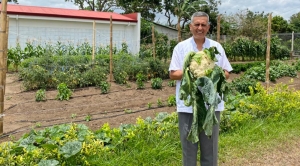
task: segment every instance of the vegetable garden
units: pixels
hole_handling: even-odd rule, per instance
[[[177,126],[177,119],[175,111],[175,82],[168,79],[168,72],[170,52],[175,44],[165,47],[156,48],[158,57],[154,59],[146,43],[142,46],[143,50],[138,56],[129,54],[125,42],[120,50],[114,49],[113,64],[113,72],[114,82],[109,81],[110,60],[108,47],[98,48],[95,59],[91,58],[91,47],[87,44],[77,47],[63,45],[59,42],[54,46],[49,45],[45,47],[35,46],[28,43],[25,49],[19,47],[10,49],[8,53],[9,70],[14,72],[8,74],[5,104],[4,133],[1,137],[0,154],[0,165],[97,165],[101,162],[101,165],[181,165],[180,145]],[[300,60],[281,60],[288,59],[285,49],[277,55],[278,50],[273,52],[270,73],[270,79],[275,85],[268,91],[264,90],[265,70],[265,64],[262,57],[263,46],[255,45],[256,52],[252,50],[250,56],[244,56],[245,50],[251,48],[248,39],[239,39],[243,44],[232,45],[231,54],[228,46],[224,46],[231,60],[260,60],[255,62],[243,63],[233,63],[233,76],[227,84],[231,94],[226,105],[226,111],[222,112],[221,123],[220,164],[228,162],[225,150],[228,145],[224,145],[226,136],[235,134],[250,123],[256,124],[261,120],[265,123],[284,123],[288,121],[294,122],[300,115],[299,105],[300,97],[299,92],[288,88],[300,89],[300,81],[297,76],[300,70]],[[275,38],[273,48],[281,49]],[[161,43],[166,42],[162,36]],[[287,85],[278,84],[282,81]]]

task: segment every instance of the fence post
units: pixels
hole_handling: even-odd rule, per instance
[[[1,2],[2,7],[1,11],[0,30],[0,85],[1,83],[0,88],[0,135],[4,134],[3,133],[3,125],[4,113],[3,115],[4,107],[4,95],[5,83],[4,79],[6,71],[5,60],[5,51],[7,50],[5,42],[7,40],[6,38],[7,34],[6,36],[7,11],[7,0],[2,0],[2,4]]]
[[[92,62],[94,65],[95,53],[95,32],[96,34],[95,25],[95,19],[93,22],[93,40],[92,53]]]
[[[294,54],[294,32],[293,30],[292,35],[291,48],[291,59]]]
[[[221,17],[222,16],[218,15],[217,22],[217,42],[221,43],[220,42],[220,23]]]
[[[112,39],[113,41],[112,33],[113,35],[112,29],[113,31],[112,22],[112,14],[110,17],[110,82],[112,82],[113,78],[113,74],[112,69],[113,71],[113,61],[112,63],[113,59],[112,57],[113,51],[113,43]]]
[[[269,76],[270,60],[270,48],[271,32],[271,27],[272,13],[269,14],[268,23],[267,38],[267,44],[266,59],[266,86],[267,92],[268,94],[269,84]]]
[[[4,84],[4,95],[5,95],[6,79],[6,74],[8,70],[7,62],[8,58],[7,53],[8,55],[8,42],[9,26],[9,18],[7,15],[6,28],[6,32],[5,43],[4,47],[5,49],[4,56],[4,60],[5,70],[3,78]]]
[[[153,51],[153,57],[155,60],[156,56],[155,43],[155,29],[153,24],[152,27],[152,37]]]

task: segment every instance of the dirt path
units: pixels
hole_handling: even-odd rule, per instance
[[[137,90],[135,83],[130,83],[131,87],[122,86],[112,83],[111,90],[108,94],[100,94],[100,90],[94,87],[78,89],[73,92],[72,98],[68,101],[62,101],[54,100],[57,94],[56,90],[46,92],[47,101],[43,102],[35,102],[35,95],[36,91],[32,91],[24,92],[20,81],[18,81],[16,74],[8,73],[6,82],[7,84],[4,105],[4,133],[0,139],[0,142],[8,141],[12,138],[18,139],[19,137],[33,128],[38,129],[54,125],[73,122],[82,123],[86,125],[93,130],[97,129],[107,122],[113,127],[117,127],[121,124],[135,123],[137,117],[145,118],[149,116],[154,118],[157,112],[174,112],[176,108],[167,106],[167,99],[170,95],[175,94],[175,88],[167,86],[167,81],[163,82],[163,90],[152,90],[148,82],[144,90]],[[280,166],[293,165],[300,165],[300,140],[298,139],[290,143],[280,145],[271,151],[266,151],[261,158],[255,160],[255,162],[240,158],[228,163],[220,165],[234,165],[238,163],[238,165],[262,165],[276,165]],[[300,91],[300,78],[294,78],[290,86]],[[278,79],[276,83],[289,83],[291,78],[287,77]],[[165,107],[158,107],[157,102],[160,98],[163,102]],[[148,103],[152,103],[152,109],[147,108]],[[231,79],[240,75],[232,74]],[[90,121],[86,120],[90,117]],[[275,83],[270,84],[275,86]]]

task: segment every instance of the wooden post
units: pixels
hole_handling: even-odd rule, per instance
[[[3,133],[3,121],[4,113],[3,115],[4,109],[4,87],[5,89],[4,80],[5,75],[4,73],[6,72],[5,59],[5,51],[8,49],[6,48],[5,47],[6,34],[7,12],[7,0],[2,0],[1,7],[2,7],[1,11],[0,26],[0,135],[4,134]]]
[[[4,47],[5,49],[4,56],[5,70],[3,80],[4,78],[4,94],[5,96],[6,82],[6,74],[8,70],[7,62],[8,58],[7,54],[8,52],[8,48],[7,50],[8,46],[8,42],[9,26],[9,17],[7,16],[6,32],[5,43]]]
[[[113,71],[112,73],[113,67],[113,61],[112,57],[113,51],[113,43],[112,39],[113,41],[112,34],[113,34],[112,29],[113,31],[112,22],[112,16],[110,16],[110,82],[112,82],[113,78]]]
[[[220,23],[221,17],[222,16],[218,15],[217,22],[217,42],[221,43],[220,42]]]
[[[271,32],[271,27],[272,15],[270,12],[269,16],[268,21],[267,39],[267,44],[266,59],[266,86],[267,92],[268,94],[269,84],[269,76],[270,60],[270,48]]]
[[[292,33],[291,49],[291,60],[294,55],[294,30]]]
[[[94,63],[95,55],[95,32],[96,34],[95,27],[95,21],[93,21],[93,42],[92,55],[92,63]]]
[[[152,37],[153,51],[153,57],[155,60],[156,56],[155,43],[155,29],[153,24],[152,29]]]

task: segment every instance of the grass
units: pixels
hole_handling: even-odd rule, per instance
[[[242,126],[237,130],[226,133],[220,133],[219,150],[219,165],[225,166],[226,165],[247,165],[250,163],[258,162],[258,160],[264,160],[261,156],[265,155],[282,148],[282,145],[293,147],[293,141],[300,139],[300,132],[299,128],[300,124],[300,112],[292,113],[287,117],[283,117],[278,121],[262,119],[252,121]],[[164,165],[181,166],[181,150],[178,132],[177,128],[168,131],[168,137],[162,138],[153,136],[149,131],[148,135],[144,133],[139,135],[134,139],[127,142],[120,147],[117,148],[118,150],[100,157],[98,156],[92,159],[94,164],[101,163],[101,165],[108,166],[118,165],[123,166],[133,166],[138,165],[149,166]]]
[[[243,165],[248,164],[244,162],[254,163],[258,161],[255,160],[261,159],[263,160],[261,156],[269,153],[277,149],[279,149],[284,145],[293,144],[294,140],[299,140],[300,136],[300,112],[295,113],[291,113],[288,117],[283,117],[280,121],[264,120],[257,120],[246,124],[239,129],[230,133],[221,134],[219,144],[219,161],[220,165]]]

